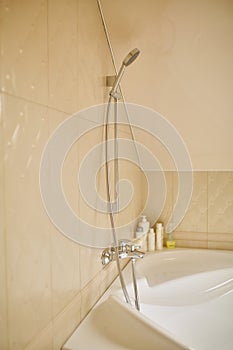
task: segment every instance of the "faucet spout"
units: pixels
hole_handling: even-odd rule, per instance
[[[140,259],[144,257],[145,253],[145,252],[137,250],[135,250],[131,252],[128,252],[127,257],[133,259]]]

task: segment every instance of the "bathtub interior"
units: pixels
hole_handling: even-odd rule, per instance
[[[206,251],[183,251],[170,252],[162,254],[155,259],[151,255],[146,259],[144,264],[138,264],[138,272],[141,276],[139,283],[139,289],[142,313],[152,321],[159,325],[173,335],[189,348],[201,350],[220,349],[228,350],[233,349],[233,325],[232,321],[233,309],[233,253],[214,251],[210,252]],[[157,272],[160,266],[160,273]],[[191,270],[191,274],[187,272]]]
[[[233,267],[233,256],[232,252],[212,251],[196,249],[176,249],[174,250],[168,250],[156,253],[156,260],[154,254],[147,254],[145,259],[137,262],[137,276],[139,277],[146,278],[148,285],[152,287],[162,283],[187,276],[194,275],[203,272],[213,271]]]

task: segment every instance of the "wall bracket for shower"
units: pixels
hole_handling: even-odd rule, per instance
[[[106,87],[113,87],[114,84],[116,79],[116,75],[112,75],[110,76],[106,76]]]

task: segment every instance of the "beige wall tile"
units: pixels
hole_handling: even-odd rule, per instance
[[[83,197],[83,189],[79,186],[78,201],[78,217],[89,225],[93,226],[104,227],[109,227],[109,221],[108,216],[104,213],[98,212],[92,207],[93,203],[89,203],[87,198]],[[82,135],[77,144],[78,150],[78,163],[81,168],[82,162],[92,149],[94,147],[99,143],[101,144],[103,141],[103,128],[96,125],[88,122],[88,123],[92,129]],[[92,177],[87,174],[88,182],[92,182],[92,184],[95,189],[95,193],[93,193],[93,197],[97,201],[93,204],[98,204],[98,199],[97,194],[105,200],[106,200],[105,172],[102,166],[99,173],[96,174],[97,177],[93,176]],[[95,174],[96,169],[94,168],[95,164],[89,163],[89,168],[90,174]],[[101,157],[99,160],[100,161],[104,160]]]
[[[74,297],[80,290],[81,285],[80,276],[80,266],[79,257],[80,253],[78,244],[73,242],[69,239],[65,237],[59,232],[55,228],[51,228],[51,245],[52,281],[53,317],[55,317]]]
[[[7,277],[9,332],[9,343],[11,349],[23,348],[51,319],[51,283],[50,236],[47,216],[42,205],[39,188],[39,165],[43,147],[48,135],[48,126],[46,108],[29,102],[26,108],[23,100],[5,95],[3,107],[4,111],[3,117],[5,140],[4,144],[5,150],[5,185],[6,197],[5,201],[6,209]]]
[[[197,232],[174,232],[173,234],[173,238],[176,242],[176,247],[198,248],[200,248],[204,249],[208,248],[208,242],[207,237],[208,237],[206,232],[201,232],[203,233]]]
[[[35,336],[35,338],[23,349],[26,350],[36,350],[40,349],[47,350],[52,350],[53,348],[53,329],[52,322],[50,322],[46,328],[45,328]],[[59,349],[60,350],[58,347],[57,350]]]
[[[102,297],[102,295],[117,276],[118,274],[116,263],[112,263],[114,264],[110,264],[104,267],[101,272],[100,290],[100,294]]]
[[[93,279],[82,289],[81,294],[81,319],[83,319],[95,304],[98,300],[100,297],[100,291],[101,275],[99,274]]]
[[[227,242],[232,243],[233,241],[233,234],[231,233],[208,233],[208,240],[210,241],[214,241],[218,242],[218,241],[222,242],[226,242],[227,244]]]
[[[80,109],[107,101],[108,96],[106,86],[105,88],[106,80],[106,76],[114,74],[112,63],[100,16],[98,9],[97,2],[83,0],[79,0],[78,5],[78,59],[77,63],[78,71],[78,78],[79,82],[78,87],[78,95],[79,99],[78,104],[78,108]]]
[[[79,247],[80,270],[81,288],[82,289],[91,281],[92,281],[97,274],[102,270],[101,259],[101,254],[102,250],[100,249],[95,249],[82,246]]]
[[[1,79],[2,91],[22,97],[29,100],[47,104],[48,98],[48,62],[47,39],[47,2],[44,0],[35,1],[23,0],[19,2],[18,1],[4,2],[1,4],[2,8],[2,34],[1,38],[2,42],[2,75]]]
[[[157,160],[159,164],[159,165],[163,171],[174,171],[176,170],[176,166],[174,162],[174,160],[165,145],[156,136],[151,133],[139,128],[135,127],[133,127],[133,129],[135,136],[136,141],[140,143],[145,146],[148,150],[150,150]],[[126,77],[130,72],[127,71]],[[137,63],[139,62],[135,62],[135,66]],[[145,105],[145,108],[147,108],[147,105]]]
[[[96,2],[83,0],[66,2],[42,0],[36,3],[24,0],[19,3],[15,2],[1,4],[2,16],[2,46],[3,50],[1,84],[2,90],[12,96],[5,95],[3,103],[4,119],[0,129],[5,135],[4,152],[6,185],[6,238],[7,288],[9,327],[9,341],[11,349],[58,349],[63,343],[80,321],[81,311],[84,316],[100,296],[98,285],[102,269],[99,251],[93,251],[89,248],[81,248],[61,235],[51,224],[42,205],[39,189],[39,168],[42,151],[49,136],[60,122],[64,121],[70,113],[80,108],[103,102],[107,97],[107,90],[105,86],[105,76],[112,73],[112,65],[103,29]],[[75,190],[77,168],[83,151],[89,150],[90,142],[82,150],[75,145],[64,165],[63,186],[70,205],[77,213],[79,208],[78,190]],[[7,343],[7,331],[4,327],[3,332],[6,338],[1,337],[1,345]],[[5,279],[4,269],[1,268],[1,281]],[[82,311],[80,299],[82,294],[83,304]],[[1,293],[1,306],[3,301],[5,297]],[[95,215],[93,223],[99,223]],[[79,294],[81,287],[87,288]],[[98,137],[92,140],[94,146]],[[3,237],[1,229],[1,242]]]
[[[48,2],[48,22],[49,62],[49,105],[63,111],[71,113],[77,111],[78,97],[78,84],[79,80],[78,63],[78,35],[77,31],[78,19],[78,2],[74,0],[70,1],[52,0]]]
[[[78,245],[66,237],[60,232],[57,229],[51,222],[50,228],[51,236],[51,260],[52,268],[51,272],[52,278],[53,317],[55,317],[72,299],[80,290],[80,278],[79,255],[79,249]],[[69,154],[63,165],[62,178],[63,189],[67,201],[74,211],[77,212],[78,198],[77,199],[78,191],[76,190],[77,184],[77,174],[78,170],[77,151],[77,147],[72,147],[72,152],[69,152]],[[50,136],[60,124],[65,121],[68,115],[53,109],[48,109],[49,121],[49,132]]]
[[[179,248],[194,248],[207,249],[208,247],[207,241],[205,241],[199,240],[201,241],[195,240],[181,240],[177,239],[176,242],[176,247]]]
[[[176,229],[178,231],[188,231],[203,232],[207,232],[207,189],[208,191],[207,184],[207,172],[193,172],[193,189],[191,201],[186,213],[185,214],[184,218],[180,224]]]
[[[233,233],[233,172],[209,172],[208,177],[208,232]]]
[[[4,153],[3,148],[3,137],[4,137],[3,133],[2,116],[0,116],[0,286],[1,284],[0,293],[0,335],[1,333],[0,342],[0,349],[8,349],[8,326],[7,303],[7,285],[6,280],[7,282],[6,269],[6,262],[5,239],[6,241],[5,232],[5,207],[4,203],[5,199],[4,176],[4,162],[3,157]]]
[[[211,249],[222,249],[233,250],[233,234],[231,233],[208,233],[208,248]]]
[[[60,350],[62,346],[78,325],[80,323],[81,319],[81,293],[78,293],[73,299],[60,313],[53,321],[53,349],[51,346],[50,350]]]
[[[208,241],[208,249],[212,249],[229,250],[233,250],[233,242],[229,242],[213,241]]]
[[[178,231],[174,232],[174,239],[182,240],[189,240],[189,239],[193,241],[196,240],[206,242],[208,238],[208,234],[205,232],[194,232],[196,231],[188,232],[183,232]]]
[[[164,226],[165,228],[168,222],[171,217],[173,208],[173,204],[174,200],[173,197],[174,177],[174,173],[172,172],[166,171],[164,172],[166,183],[166,198],[163,209],[158,219],[160,222],[164,223]]]

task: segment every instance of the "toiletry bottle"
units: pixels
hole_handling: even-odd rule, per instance
[[[175,244],[177,243],[173,240],[173,237],[172,232],[168,232],[167,235],[167,240],[166,242],[167,248],[175,248]]]
[[[162,250],[163,248],[163,227],[162,223],[157,223],[156,226],[156,249],[158,250]]]
[[[149,232],[150,224],[148,220],[147,221],[146,216],[142,216],[141,219],[141,220],[138,224],[138,226],[143,228],[143,234],[147,234]]]
[[[136,238],[139,238],[143,236],[143,228],[139,226],[137,226],[136,231],[136,235],[135,233]]]
[[[138,223],[138,227],[141,227],[143,229],[142,242],[141,246],[144,251],[147,251],[148,250],[147,237],[149,231],[150,225],[149,221],[146,218],[146,216],[142,216],[141,219],[142,220]]]
[[[147,234],[143,233],[143,228],[139,226],[137,226],[135,235],[136,237],[136,241],[134,241],[138,244],[139,244],[143,251],[147,251]]]
[[[153,228],[150,228],[148,235],[148,251],[154,251],[155,249],[155,233]]]

